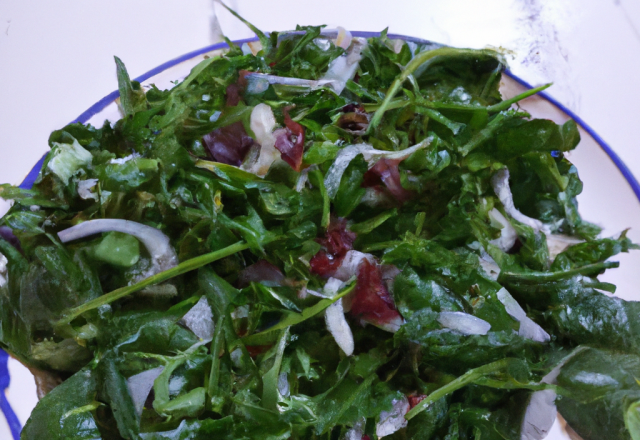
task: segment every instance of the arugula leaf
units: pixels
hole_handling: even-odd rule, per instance
[[[117,69],[118,87],[120,94],[120,104],[125,116],[129,116],[138,111],[146,109],[146,100],[144,92],[138,82],[132,82],[124,64],[116,55],[115,60]]]
[[[83,369],[72,376],[42,399],[38,403],[22,432],[21,437],[30,440],[45,438],[65,438],[79,440],[101,438],[95,411],[102,404],[94,400],[98,388],[96,374],[89,369]]]
[[[99,379],[101,386],[99,393],[106,402],[111,408],[121,436],[126,439],[130,440],[138,438],[140,421],[135,410],[132,399],[129,393],[125,379],[119,372],[113,355],[110,353],[101,359],[98,368]]]

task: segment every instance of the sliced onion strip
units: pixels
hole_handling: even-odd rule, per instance
[[[101,233],[116,231],[132,235],[142,242],[151,256],[152,266],[150,270],[144,275],[147,277],[169,269],[177,265],[178,259],[169,239],[166,235],[156,228],[128,220],[120,219],[97,219],[86,221],[74,226],[59,232],[57,237],[64,243]]]

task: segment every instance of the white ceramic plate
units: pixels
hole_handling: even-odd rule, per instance
[[[573,118],[578,124],[582,138],[579,147],[567,156],[577,167],[584,185],[583,193],[578,197],[581,215],[587,220],[604,227],[603,235],[608,236],[618,235],[623,229],[632,228],[628,235],[634,242],[640,242],[640,185],[628,169],[611,148],[576,115],[544,93],[540,93],[520,102],[520,106],[534,117],[549,119],[561,123]],[[173,87],[172,81],[184,79],[193,67],[207,57],[218,55],[227,45],[222,43],[191,52],[161,65],[135,79],[144,86],[154,84],[161,89]],[[27,369],[13,359],[9,359],[8,370],[11,380],[7,394],[7,401],[17,415],[11,424],[15,434],[19,429],[19,419],[25,420],[37,402],[33,378]],[[617,295],[627,300],[638,299],[636,286],[640,284],[640,252],[619,255],[615,259],[621,263],[621,267],[607,272],[601,279],[618,285]],[[116,103],[119,93],[115,91],[99,101],[72,122],[87,123],[99,127],[107,120],[114,121],[122,118]],[[532,87],[508,73],[502,78],[501,91],[505,99],[516,95]],[[551,440],[570,440],[569,436],[562,430],[561,421],[557,421],[546,439]],[[12,432],[6,419],[0,416],[0,439],[12,439]],[[30,188],[42,165],[42,158],[34,167],[21,186]],[[0,354],[0,390],[6,380],[3,358]],[[354,36],[369,37],[379,35],[371,32],[353,32]],[[390,38],[399,38],[425,43],[426,41],[398,35],[389,35]],[[257,39],[235,41],[239,44]],[[2,395],[0,397],[0,409],[3,409]]]

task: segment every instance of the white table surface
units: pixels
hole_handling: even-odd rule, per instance
[[[494,0],[487,2],[472,0],[425,0],[365,1],[325,0],[234,0],[227,3],[261,30],[289,30],[300,24],[325,24],[354,30],[379,31],[388,26],[389,32],[415,36],[451,45],[480,48],[488,45],[512,50],[511,67],[516,74],[535,85],[553,81],[555,85],[547,92],[575,112],[611,145],[636,176],[640,176],[640,161],[638,128],[640,93],[640,0]],[[114,0],[104,1],[68,0],[44,1],[22,0],[0,0],[0,183],[19,183],[37,160],[48,150],[47,141],[50,132],[65,125],[98,100],[117,88],[113,56],[117,55],[124,61],[131,76],[135,77],[172,58],[219,41],[213,27],[215,11],[225,35],[232,39],[253,36],[249,30],[210,0]],[[9,365],[13,381],[9,396],[23,424],[27,419],[31,408],[36,402],[33,378],[13,360]],[[0,416],[0,439],[10,438],[4,420]],[[0,204],[0,215],[8,208],[6,204]]]

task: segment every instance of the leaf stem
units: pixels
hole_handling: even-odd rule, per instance
[[[219,354],[222,350],[224,345],[224,328],[226,315],[222,314],[218,319],[215,328],[213,341],[211,343],[212,363],[209,376],[208,387],[208,394],[211,402],[218,394],[218,388],[220,373],[220,361]]]
[[[498,282],[502,283],[517,282],[528,284],[533,284],[556,281],[574,276],[575,275],[584,275],[597,273],[610,268],[615,268],[619,266],[619,262],[603,262],[599,263],[595,263],[564,271],[548,272],[531,272],[525,273],[501,272],[498,278]]]
[[[505,113],[501,113],[494,116],[489,122],[486,127],[481,130],[474,135],[468,142],[459,149],[460,153],[465,156],[470,152],[492,137],[496,131],[500,128],[505,118]]]
[[[142,289],[148,286],[160,283],[185,273],[199,268],[210,263],[234,254],[248,248],[248,244],[242,242],[238,242],[225,248],[187,260],[172,268],[145,279],[135,284],[128,286],[124,286],[70,310],[62,316],[64,317],[56,322],[54,326],[56,327],[68,324],[81,315],[100,306],[108,304]]]
[[[352,224],[349,228],[351,231],[357,234],[364,234],[369,233],[381,225],[387,220],[392,217],[396,216],[398,212],[396,208],[390,209],[392,210],[385,211],[378,215],[374,217],[359,223]]]
[[[284,352],[289,335],[289,327],[282,330],[277,346],[273,366],[263,376],[263,383],[262,404],[263,408],[274,411],[277,411],[278,396],[278,380]]]
[[[309,173],[315,178],[313,184],[317,185],[323,200],[323,207],[321,221],[321,227],[326,228],[329,226],[330,220],[330,199],[325,186],[324,181],[324,177],[321,171],[316,167]]]
[[[554,83],[549,83],[542,86],[537,87],[526,91],[514,97],[491,106],[487,107],[487,111],[490,113],[496,113],[501,111],[506,110],[513,104],[519,101],[536,94],[550,87]]]
[[[508,357],[501,360],[472,369],[466,372],[466,373],[431,393],[404,416],[408,421],[424,410],[432,403],[447,395],[452,393],[474,382],[487,374],[502,370],[508,366],[511,361]]]

